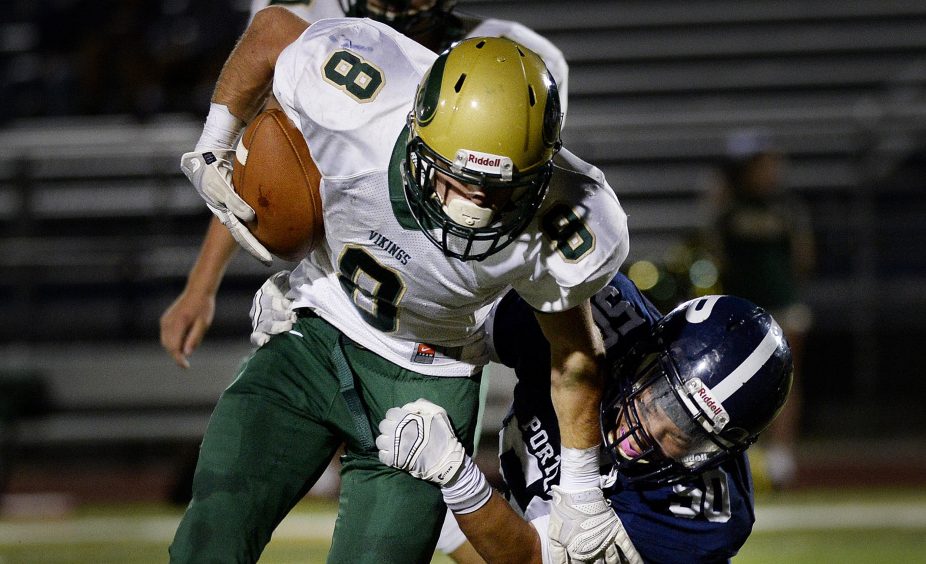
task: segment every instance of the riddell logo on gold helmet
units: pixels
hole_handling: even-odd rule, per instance
[[[500,170],[501,166],[501,157],[492,157],[478,156],[472,153],[468,154],[468,165],[477,165],[483,167],[494,168]]]
[[[513,169],[513,165],[512,160],[508,157],[463,149],[457,151],[452,167],[457,172],[466,170],[499,175],[506,180],[510,180]]]

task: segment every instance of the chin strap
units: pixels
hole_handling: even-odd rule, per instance
[[[493,213],[492,209],[479,206],[467,199],[462,197],[458,197],[453,199],[449,204],[444,204],[442,208],[445,214],[456,223],[465,227],[474,228],[480,228],[485,227],[490,223]]]

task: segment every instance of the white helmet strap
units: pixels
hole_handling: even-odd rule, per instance
[[[490,223],[493,213],[492,209],[479,206],[471,201],[463,197],[458,197],[451,200],[449,204],[443,204],[443,210],[446,215],[456,223],[469,228],[481,228],[486,226]]]

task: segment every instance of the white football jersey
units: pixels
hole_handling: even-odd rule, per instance
[[[562,311],[582,303],[608,282],[629,253],[626,216],[600,171],[563,149],[556,157],[553,176],[545,200],[525,232],[506,248],[482,261],[462,261],[446,257],[419,229],[407,206],[400,170],[407,139],[406,123],[420,78],[437,55],[385,25],[366,19],[320,20],[283,51],[277,62],[273,88],[276,98],[304,136],[321,173],[321,196],[325,214],[325,240],[293,272],[291,283],[294,307],[309,307],[359,344],[412,371],[439,376],[469,376],[488,361],[483,325],[493,302],[512,287],[534,308],[544,312]]]

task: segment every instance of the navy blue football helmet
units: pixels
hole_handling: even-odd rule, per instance
[[[746,300],[731,296],[707,296],[681,304],[656,324],[650,334],[613,365],[601,406],[600,417],[603,441],[624,483],[629,486],[655,487],[676,483],[717,465],[747,449],[769,425],[785,403],[792,384],[792,354],[779,326],[765,310]]]
[[[418,34],[452,22],[451,13],[457,0],[432,0],[428,2],[420,2],[416,4],[411,0],[339,0],[346,15],[353,17],[367,17],[386,24],[395,29],[405,34],[410,35]]]

